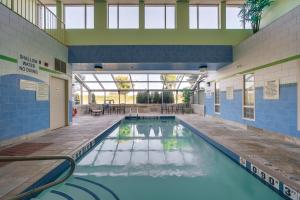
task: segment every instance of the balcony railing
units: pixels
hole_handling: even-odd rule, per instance
[[[65,30],[65,24],[50,10],[42,3],[38,0],[0,0],[0,2],[8,8],[24,18],[33,24],[37,26],[51,36],[60,42],[64,44],[65,38],[64,34]]]

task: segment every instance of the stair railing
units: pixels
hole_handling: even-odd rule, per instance
[[[75,161],[72,157],[68,156],[52,155],[46,155],[44,156],[0,156],[0,162],[7,162],[22,161],[26,161],[45,160],[61,160],[61,159],[69,161],[70,167],[67,174],[64,177],[48,183],[39,187],[30,190],[14,196],[10,197],[8,197],[8,200],[15,200],[24,198],[43,191],[51,187],[59,184],[63,182],[69,178],[73,173],[75,169]]]

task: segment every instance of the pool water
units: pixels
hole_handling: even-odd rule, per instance
[[[65,182],[42,193],[34,199],[52,200],[73,199],[87,200],[91,199],[112,200],[118,199],[125,200],[216,200],[224,199],[233,200],[275,200],[284,199],[275,192],[263,184],[231,160],[174,119],[141,119],[137,120],[123,120],[119,126],[107,137],[77,163],[76,169],[72,177]]]

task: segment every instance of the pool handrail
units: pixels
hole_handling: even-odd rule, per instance
[[[40,156],[0,156],[0,162],[7,162],[22,161],[26,161],[45,160],[59,160],[63,159],[69,161],[70,167],[69,171],[68,172],[64,177],[48,183],[46,184],[22,193],[11,197],[8,197],[8,200],[12,200],[21,199],[29,196],[43,191],[51,187],[59,184],[63,182],[69,178],[73,173],[75,169],[75,165],[76,165],[75,161],[72,157],[68,156],[58,155],[44,155]]]

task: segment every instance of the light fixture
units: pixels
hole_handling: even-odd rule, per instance
[[[200,72],[206,72],[208,67],[206,66],[208,65],[200,65],[199,68]]]
[[[96,71],[102,71],[103,70],[103,66],[100,64],[96,64],[94,67]]]

